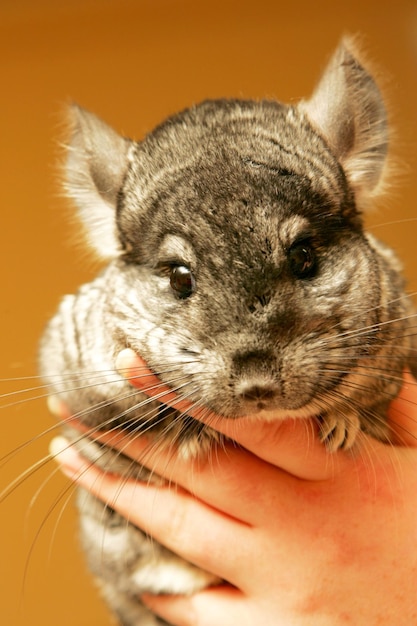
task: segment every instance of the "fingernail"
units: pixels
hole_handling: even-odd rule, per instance
[[[122,376],[127,377],[130,373],[131,370],[136,368],[140,365],[138,357],[135,352],[131,349],[128,348],[121,351],[117,356],[115,365],[117,370]]]
[[[51,456],[59,465],[61,470],[65,475],[74,480],[79,476],[81,472],[85,469],[86,465],[70,443],[66,438],[60,436],[55,438],[50,442],[49,449]]]
[[[69,418],[70,414],[66,404],[56,395],[52,395],[47,397],[47,405],[50,412],[55,416],[61,419]]]

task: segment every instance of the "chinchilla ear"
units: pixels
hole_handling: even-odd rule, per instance
[[[128,166],[128,152],[131,141],[120,136],[96,116],[76,105],[72,105],[69,110],[71,133],[67,154],[65,187],[68,194],[77,204],[81,219],[85,227],[89,242],[99,255],[104,258],[113,258],[121,253],[121,245],[117,234],[116,219],[117,198]]]
[[[310,100],[301,104],[312,124],[325,139],[341,163],[358,199],[365,200],[376,194],[381,182],[388,148],[388,129],[386,111],[380,91],[374,80],[358,59],[354,50],[354,42],[346,37],[335,52]]]

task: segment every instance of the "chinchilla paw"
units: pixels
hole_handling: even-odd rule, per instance
[[[341,416],[325,415],[320,417],[320,438],[330,452],[334,452],[339,449],[348,449],[352,447],[360,429],[360,423],[357,415],[351,414],[348,416]]]

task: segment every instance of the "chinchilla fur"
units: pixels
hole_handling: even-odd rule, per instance
[[[97,429],[124,428],[132,437],[145,431],[159,445],[169,444],[192,455],[204,454],[219,438],[210,427],[137,391],[115,371],[115,358],[126,346],[141,354],[162,382],[193,403],[230,420],[252,414],[254,430],[258,419],[315,418],[324,444],[331,450],[352,447],[362,431],[385,441],[389,438],[386,416],[387,406],[400,388],[404,368],[416,369],[413,307],[405,292],[400,263],[389,249],[364,232],[363,213],[378,194],[385,175],[389,133],[384,103],[376,83],[347,40],[341,42],[310,99],[290,106],[273,101],[209,100],[169,118],[138,143],[120,136],[90,112],[72,106],[72,134],[68,151],[66,189],[76,204],[90,244],[109,263],[96,279],[64,299],[41,340],[41,372],[49,387],[89,429],[85,435],[66,429],[82,453],[100,466],[148,481],[150,472],[93,440]],[[219,581],[167,551],[90,494],[81,491],[78,498],[83,542],[91,568],[111,608],[123,626],[165,624],[139,602],[140,593],[190,593]]]

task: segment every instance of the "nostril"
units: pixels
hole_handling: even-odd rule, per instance
[[[234,394],[237,401],[241,403],[247,411],[272,409],[282,392],[278,367],[273,354],[269,350],[255,349],[256,350],[237,351],[233,358],[233,379]]]
[[[248,304],[248,308],[251,313],[260,312],[264,308],[271,302],[272,294],[271,290],[266,292],[259,295],[255,295],[251,302]]]
[[[270,386],[253,385],[240,393],[243,400],[250,401],[267,401],[271,400],[275,397],[276,393]]]

